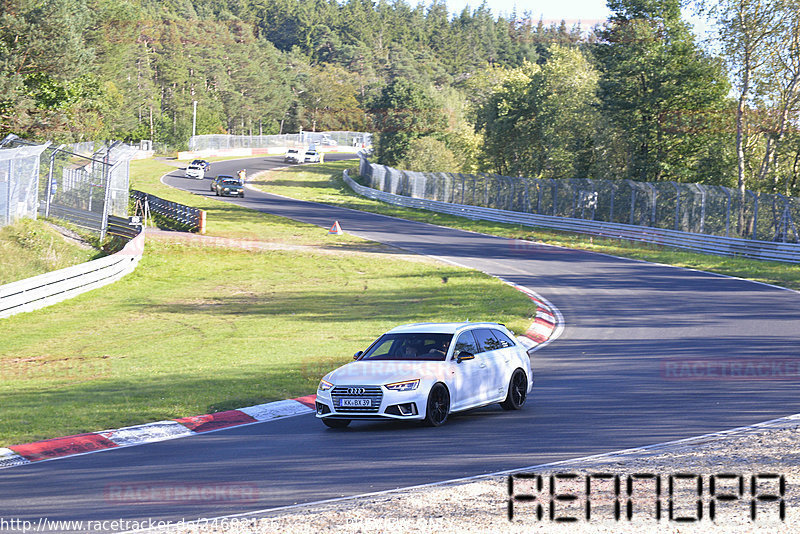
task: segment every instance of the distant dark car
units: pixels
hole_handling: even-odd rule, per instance
[[[236,179],[234,176],[230,175],[218,175],[217,177],[213,178],[211,183],[210,186],[210,191],[215,192],[216,190],[217,183],[223,180],[228,179]]]
[[[232,177],[220,177],[218,176],[213,183],[214,190],[217,196],[238,196],[242,198],[244,197],[244,188],[240,180]]]
[[[191,162],[191,165],[196,165],[200,166],[203,170],[204,172],[208,172],[208,171],[210,167],[210,163],[206,160],[196,159]]]

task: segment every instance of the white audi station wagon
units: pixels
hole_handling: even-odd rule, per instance
[[[431,426],[443,425],[449,414],[495,403],[508,410],[521,409],[533,385],[533,374],[527,350],[504,325],[497,323],[465,323],[422,323],[399,326],[382,335],[364,351],[356,352],[355,361],[338,368],[324,376],[320,382],[316,397],[316,415],[330,428],[346,427],[352,420],[420,420]]]

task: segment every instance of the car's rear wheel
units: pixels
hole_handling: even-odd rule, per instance
[[[351,420],[347,419],[341,419],[323,418],[322,420],[324,424],[330,428],[345,428],[350,424]]]
[[[510,378],[506,400],[500,403],[501,407],[506,410],[518,410],[524,405],[527,395],[527,378],[524,371],[520,369],[516,369]]]
[[[449,392],[444,384],[438,383],[431,388],[427,402],[426,415],[424,421],[426,425],[434,427],[440,426],[445,423],[449,414],[450,404],[450,397]]]

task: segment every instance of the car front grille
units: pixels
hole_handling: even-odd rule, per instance
[[[376,413],[379,411],[383,395],[382,390],[380,386],[338,386],[333,388],[331,396],[336,412],[341,413]],[[370,399],[370,407],[341,407],[342,399]]]

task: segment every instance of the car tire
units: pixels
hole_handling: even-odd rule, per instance
[[[351,420],[347,419],[341,419],[323,418],[322,420],[325,425],[330,428],[345,428],[350,424]]]
[[[430,390],[426,407],[426,414],[424,422],[427,426],[436,427],[440,426],[445,423],[449,414],[450,406],[450,397],[449,392],[444,384],[440,383],[436,383]]]
[[[505,410],[518,410],[522,408],[526,401],[528,385],[525,373],[522,369],[517,369],[513,372],[509,382],[506,399],[499,405]]]

